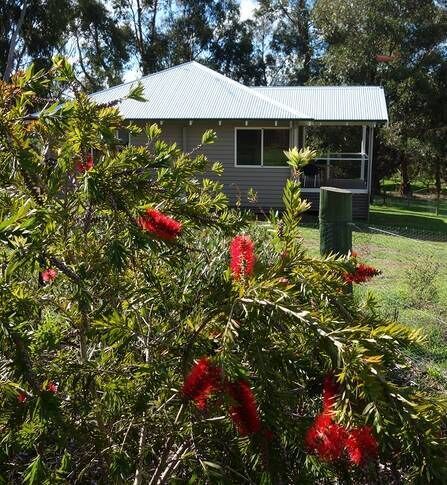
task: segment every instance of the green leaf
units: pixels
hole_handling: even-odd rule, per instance
[[[143,96],[144,92],[144,88],[141,82],[139,80],[136,85],[131,87],[129,92],[127,96],[126,97],[127,99],[131,99],[143,102],[148,100]]]
[[[213,144],[217,139],[217,135],[214,130],[210,129],[204,132],[202,136],[202,140],[201,141],[202,145]]]
[[[145,131],[147,136],[150,141],[152,141],[158,138],[162,132],[161,128],[156,124],[154,123],[155,124],[148,125],[145,127]]]
[[[300,149],[299,150],[296,147],[284,152],[288,160],[289,165],[296,170],[298,170],[312,161],[317,155],[317,151],[313,150],[308,147]]]
[[[60,81],[71,81],[75,80],[75,75],[73,67],[70,63],[65,57],[59,55],[53,56],[53,66],[59,75],[57,79]]]
[[[221,175],[224,173],[224,169],[223,165],[219,162],[214,162],[211,168],[211,171],[216,174],[220,176]]]
[[[59,480],[63,481],[68,477],[66,476],[70,473],[72,466],[72,461],[70,453],[66,450],[65,450],[63,455],[61,461],[60,465],[56,472],[56,479]]]
[[[47,469],[40,455],[37,455],[27,468],[25,474],[23,483],[30,485],[41,485],[47,477],[48,475]]]

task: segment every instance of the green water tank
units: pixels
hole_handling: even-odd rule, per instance
[[[349,190],[331,187],[320,187],[320,194],[319,215],[320,233],[320,252],[323,256],[333,252],[342,255],[347,255],[352,249],[352,194]]]

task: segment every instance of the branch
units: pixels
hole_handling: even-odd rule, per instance
[[[81,279],[76,273],[63,262],[57,258],[53,256],[47,256],[48,259],[51,263],[53,265],[57,268],[68,277],[72,280],[78,284],[80,284],[82,280]]]
[[[8,81],[10,77],[13,65],[18,37],[23,25],[27,8],[27,0],[23,0],[22,8],[18,22],[16,28],[13,33],[11,38],[8,55],[7,61],[3,77],[3,80]]]

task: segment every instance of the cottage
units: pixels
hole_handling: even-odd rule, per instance
[[[383,88],[373,86],[313,87],[247,87],[193,61],[141,78],[147,103],[126,99],[118,106],[124,117],[135,122],[157,122],[162,126],[165,139],[176,143],[185,151],[189,151],[200,143],[202,133],[210,128],[216,131],[218,139],[215,144],[206,146],[203,150],[211,161],[221,161],[225,170],[222,181],[231,204],[240,202],[242,206],[267,209],[282,207],[282,189],[290,173],[283,151],[293,146],[304,147],[309,139],[310,130],[336,127],[350,127],[358,131],[358,149],[345,152],[320,151],[318,159],[303,174],[303,192],[314,208],[318,209],[319,187],[324,185],[345,188],[353,192],[353,212],[355,217],[366,218],[368,213],[373,157],[374,128],[389,121]],[[93,94],[96,102],[109,102],[123,97],[129,92],[130,82]],[[144,136],[129,137],[128,144],[145,144]],[[248,201],[247,194],[252,188],[257,195],[255,203]]]

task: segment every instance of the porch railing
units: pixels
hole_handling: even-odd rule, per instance
[[[367,173],[368,157],[366,153],[328,153],[317,157],[314,161],[315,168],[304,168],[301,177],[302,188],[319,188],[320,186],[329,185],[337,187],[359,189],[366,188],[367,184]]]

